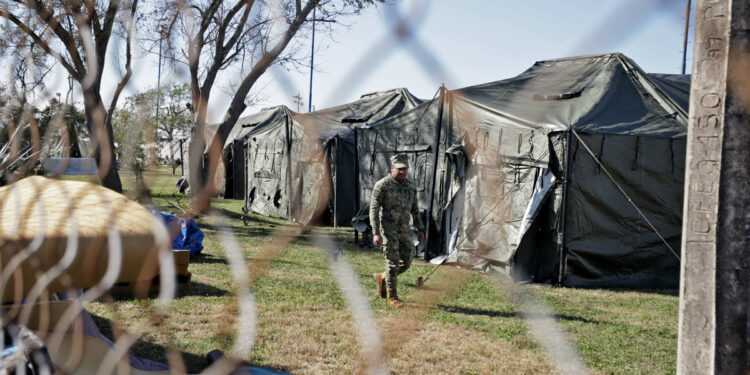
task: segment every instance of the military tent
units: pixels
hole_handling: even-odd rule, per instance
[[[358,174],[361,207],[367,205],[373,183],[388,172],[388,157],[397,152],[410,152],[413,167],[409,172],[420,193],[420,206],[432,227],[426,258],[435,253],[450,254],[447,260],[489,273],[510,274],[519,280],[554,283],[568,286],[645,287],[676,287],[678,283],[689,76],[647,75],[631,60],[620,53],[540,61],[515,78],[450,91],[410,111],[357,130]]]
[[[278,106],[264,109],[257,113],[238,119],[230,131],[224,144],[220,161],[216,172],[215,179],[219,195],[231,199],[243,199],[244,189],[244,155],[240,139],[251,131],[253,127],[263,124],[272,123],[280,116],[284,116],[286,112],[291,112],[286,106]],[[204,138],[205,142],[203,156],[203,166],[207,165],[210,146],[220,124],[209,124],[204,127]],[[189,165],[188,161],[190,138],[184,144],[184,161],[183,170],[184,178],[187,179]],[[208,169],[202,170],[204,181],[207,177]]]
[[[309,113],[296,114],[289,112],[262,126],[257,126],[241,138],[245,154],[246,184],[244,197],[246,210],[274,217],[282,217],[306,224],[318,218],[336,225],[347,224],[356,213],[358,205],[351,185],[355,179],[355,142],[353,129],[379,121],[417,106],[421,101],[404,89],[393,89],[364,95],[354,102]]]
[[[224,182],[220,184],[220,188],[223,184],[223,197],[231,199],[245,199],[245,186],[247,178],[246,173],[244,145],[244,137],[257,127],[262,128],[270,125],[272,126],[284,123],[287,119],[295,114],[290,109],[283,105],[281,106],[267,108],[255,114],[243,117],[238,120],[230,132],[228,137],[224,144],[223,154],[224,174]]]

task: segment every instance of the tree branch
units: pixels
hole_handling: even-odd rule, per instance
[[[232,126],[246,107],[245,98],[254,84],[278,57],[284,50],[315,7],[319,4],[320,0],[310,0],[289,26],[282,39],[269,51],[263,54],[253,68],[243,80],[236,92],[233,98],[224,120],[218,128],[213,140],[214,143],[219,142],[219,145],[223,145],[230,132]]]
[[[60,40],[62,42],[71,58],[73,65],[76,67],[77,73],[72,75],[78,79],[84,79],[86,69],[74,39],[69,31],[64,28],[51,11],[46,7],[42,0],[36,0],[33,4],[33,9],[30,5],[30,2],[23,4],[35,11],[41,20],[50,27]]]
[[[133,0],[133,2],[130,13],[130,19],[128,20],[128,24],[126,28],[126,73],[117,86],[110,104],[107,116],[107,123],[111,124],[112,117],[114,114],[117,102],[122,91],[128,83],[132,75],[131,56],[131,40],[138,0]]]
[[[111,0],[105,15],[104,22],[100,29],[94,34],[94,39],[96,46],[96,51],[97,57],[102,57],[98,59],[99,73],[100,77],[102,73],[101,71],[104,65],[104,60],[103,56],[105,55],[111,35],[115,17],[120,6],[120,0]],[[92,12],[92,17],[98,21],[98,18],[94,12]]]
[[[54,50],[35,32],[29,27],[21,21],[14,15],[8,12],[6,8],[0,12],[0,17],[4,17],[13,23],[29,36],[46,52],[54,57],[72,76],[77,77],[79,74],[71,64],[64,59],[60,53]]]

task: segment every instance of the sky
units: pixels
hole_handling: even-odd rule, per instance
[[[333,28],[333,33],[316,33],[312,105],[320,109],[357,100],[362,94],[404,86],[419,98],[431,99],[441,84],[453,89],[509,78],[518,75],[537,61],[565,57],[614,52],[621,52],[631,58],[647,72],[677,74],[681,72],[686,0],[483,0],[391,0],[390,4],[370,7],[357,16],[346,18]],[[261,101],[244,112],[249,115],[263,108],[283,104],[297,111],[293,96],[303,96],[301,111],[308,111],[310,69],[286,71],[275,66],[265,74],[259,83]],[[137,63],[135,75],[125,93],[131,94],[156,85],[156,58],[142,56]],[[209,103],[208,123],[216,123],[223,117],[231,98],[223,93],[222,87],[237,75],[226,74],[215,88]],[[161,84],[187,81],[185,70],[163,67]],[[115,70],[110,64],[103,83],[102,94],[107,102],[118,80]],[[408,19],[409,31],[406,38],[396,37],[396,21],[402,17]],[[691,71],[694,23],[691,19],[686,71]],[[300,41],[304,48],[310,49],[310,38]],[[58,90],[67,90],[67,83],[58,83]]]

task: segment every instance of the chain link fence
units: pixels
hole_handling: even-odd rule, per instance
[[[144,208],[100,186],[62,179],[46,180],[29,175],[42,174],[55,178],[73,170],[107,180],[111,165],[136,173],[136,186],[127,194],[150,208],[157,208],[150,194],[166,196],[185,214],[199,214],[183,202],[190,200],[163,186],[147,188],[160,183],[148,173],[154,162],[143,142],[153,143],[154,126],[147,114],[137,112],[118,147],[119,155],[109,151],[115,147],[105,125],[114,109],[105,112],[103,103],[88,103],[85,115],[70,110],[73,81],[65,99],[57,98],[42,85],[28,83],[60,78],[50,66],[34,64],[53,48],[46,42],[65,33],[34,18],[46,15],[33,10],[47,3],[2,2],[3,30],[17,39],[15,45],[6,40],[2,63],[22,85],[10,83],[3,101],[0,141],[0,169],[4,186],[0,190],[0,244],[3,269],[0,291],[6,346],[17,349],[0,360],[4,370],[39,373],[105,373],[156,370],[184,373],[192,369],[177,348],[165,348],[166,365],[130,356],[130,349],[154,331],[165,332],[179,348],[181,337],[170,330],[169,319],[181,319],[171,308],[179,295],[175,254],[170,250],[170,232]],[[257,348],[261,325],[254,286],[271,272],[271,265],[286,249],[307,241],[328,260],[324,272],[331,273],[355,329],[358,361],[355,372],[379,374],[389,373],[388,356],[424,328],[430,312],[471,280],[470,274],[452,274],[448,267],[436,270],[434,278],[423,288],[415,289],[397,323],[384,326],[364,288],[370,287],[343,250],[351,238],[334,229],[288,223],[273,225],[263,235],[263,243],[251,252],[245,244],[247,235],[231,223],[238,218],[217,203],[200,213],[219,242],[211,243],[223,251],[221,285],[226,285],[232,306],[218,306],[227,321],[221,323],[230,351],[202,371],[206,373],[230,373]],[[334,91],[339,98],[352,94],[358,82],[378,73],[379,60],[395,51],[405,50],[434,82],[455,81],[437,53],[415,39],[426,2],[417,2],[406,12],[398,4],[382,7],[390,32],[364,55],[355,57]],[[516,284],[509,290],[529,331],[557,373],[585,373],[590,372],[551,310],[529,285]],[[623,39],[645,19],[665,8],[684,3],[666,0],[623,2],[580,41],[580,45],[608,47]],[[110,310],[114,346],[103,344],[101,332],[85,308],[91,302],[114,302],[118,297],[109,292],[126,282],[139,297],[147,297],[153,280],[158,279],[159,296],[136,303],[140,325],[127,322],[122,311]],[[323,136],[309,126],[304,138],[288,134],[289,173],[308,173],[295,163],[302,160],[323,179],[332,179],[330,159],[316,142]],[[288,195],[290,211],[305,210],[303,197],[312,196],[325,207],[309,209],[311,219],[323,215],[336,193],[336,181],[305,186],[298,197],[300,207],[293,208],[291,187]],[[131,35],[137,19],[145,29],[152,14],[128,13],[138,2],[122,2],[122,20],[112,28],[130,43],[146,43],[148,38]],[[496,225],[494,218],[507,216],[512,209],[506,195],[500,193],[484,204],[490,208],[475,221],[485,226]],[[305,4],[268,0],[255,2],[244,20],[275,12],[282,13]],[[483,168],[500,170],[506,165],[475,141],[466,147],[474,161],[490,160]],[[166,158],[188,164],[188,141],[179,138],[168,145]],[[284,69],[270,69],[267,74],[291,97],[298,93]],[[72,17],[78,24],[83,42],[79,49],[89,54],[100,47],[84,26],[87,21]],[[481,132],[483,119],[469,116],[460,125],[466,138]],[[271,18],[268,27],[262,26],[252,38],[267,39],[282,18]],[[97,73],[90,71],[79,78],[85,90],[97,90],[89,84]],[[36,112],[31,104],[51,102],[57,106],[45,113]],[[53,9],[78,11],[86,2],[72,6],[49,2]],[[96,163],[82,161],[74,156],[92,155],[92,149],[99,149]],[[206,153],[206,160],[223,158],[223,152]],[[252,50],[246,60],[262,59],[263,54]],[[126,68],[133,71],[150,69],[143,64]],[[93,3],[106,15],[108,4]],[[125,82],[123,95],[136,94]],[[27,33],[24,24],[34,24],[38,27]],[[200,27],[197,19],[184,27]],[[81,125],[88,121],[97,125],[91,129]],[[447,152],[447,148],[436,143],[436,149]],[[369,136],[355,130],[356,138]],[[260,43],[267,52],[270,41]],[[361,215],[362,201],[354,209]],[[189,58],[172,53],[172,59]],[[205,105],[194,99],[192,107]],[[235,11],[230,3],[223,11]],[[243,189],[245,201],[251,192]],[[163,43],[180,43],[166,38]],[[212,33],[211,38],[228,37]],[[419,127],[421,118],[411,125]],[[355,181],[342,180],[345,186]]]

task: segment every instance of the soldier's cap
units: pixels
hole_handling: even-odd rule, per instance
[[[395,167],[396,168],[408,168],[408,156],[405,154],[401,153],[395,155],[391,157],[391,165]]]

